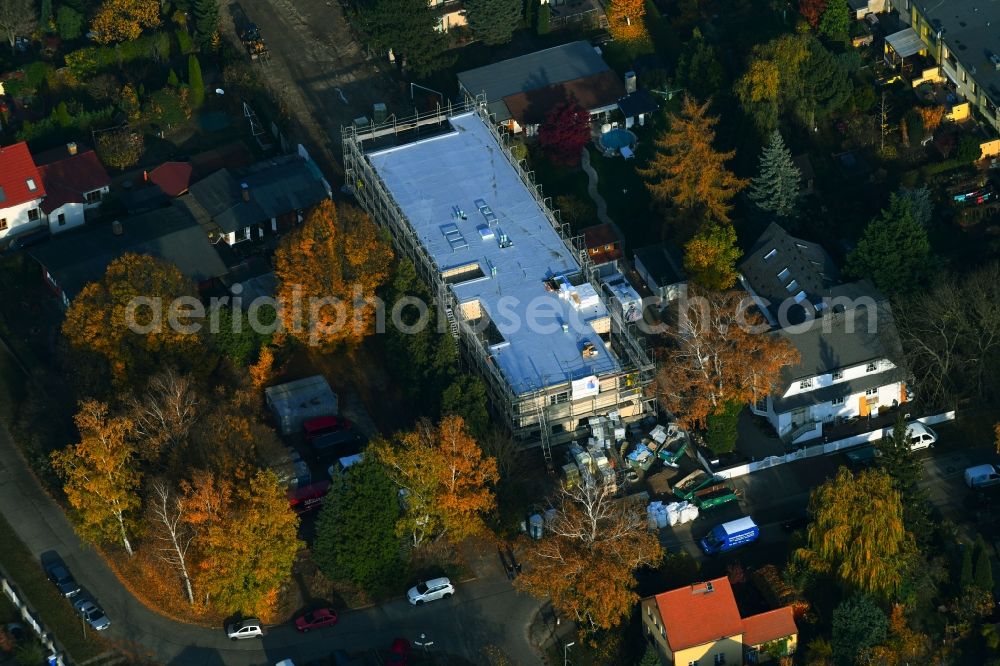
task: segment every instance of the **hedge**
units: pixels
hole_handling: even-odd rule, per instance
[[[42,566],[16,534],[8,522],[0,515],[0,565],[12,579],[18,591],[36,613],[40,621],[69,654],[73,662],[81,663],[104,652],[106,648],[93,631],[89,631],[86,640],[83,635],[81,621],[70,604],[47,578]]]
[[[61,117],[58,108],[47,117],[39,121],[31,122],[25,122],[17,135],[18,141],[37,141],[41,139],[45,139],[70,129],[82,132],[90,129],[95,125],[108,123],[114,116],[114,106],[109,106],[95,111],[82,111],[78,114]]]
[[[66,66],[79,78],[85,78],[102,69],[141,59],[153,59],[168,60],[171,52],[171,35],[165,32],[159,32],[138,38],[138,39],[109,46],[86,47],[65,55]]]

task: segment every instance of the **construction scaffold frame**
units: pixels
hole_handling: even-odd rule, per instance
[[[342,132],[346,183],[360,204],[377,223],[389,230],[397,250],[409,258],[436,298],[439,311],[447,320],[452,332],[459,340],[463,355],[485,378],[494,408],[503,415],[512,434],[527,446],[541,446],[547,461],[551,461],[550,445],[575,438],[575,428],[555,436],[549,424],[556,420],[579,419],[606,413],[632,403],[638,416],[657,411],[655,397],[649,389],[654,380],[654,364],[635,325],[625,321],[621,302],[602,287],[598,268],[590,259],[581,236],[570,237],[568,228],[534,177],[509,149],[509,131],[489,114],[484,96],[403,119],[389,118],[384,124],[343,127]],[[365,156],[365,142],[409,132],[419,132],[422,127],[444,127],[449,117],[474,111],[485,124],[550,223],[577,261],[584,277],[602,297],[609,313],[611,346],[622,367],[618,373],[601,377],[602,383],[614,379],[614,391],[601,391],[598,395],[574,401],[556,403],[548,398],[568,389],[570,384],[563,375],[554,379],[551,385],[544,376],[540,386],[526,393],[515,394],[492,358],[477,322],[464,320],[456,298],[441,274],[441,268],[418,240],[405,215],[384,183]]]

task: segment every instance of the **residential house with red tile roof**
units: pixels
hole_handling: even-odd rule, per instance
[[[43,226],[44,222],[41,203],[46,193],[42,179],[25,142],[22,142],[8,146],[0,147],[0,240]]]
[[[745,618],[741,616],[728,577],[720,578],[672,590],[644,599],[640,603],[644,632],[664,663],[673,666],[715,666],[765,663],[777,656],[794,654],[797,644],[797,630],[790,606]]]
[[[623,255],[621,239],[613,224],[606,223],[584,228],[582,232],[585,246],[591,260],[596,266],[621,259]]]
[[[82,149],[75,143],[69,143],[62,147],[36,155],[34,159],[43,182],[46,195],[40,206],[48,221],[50,232],[57,233],[82,225],[86,220],[87,212],[96,209],[108,194],[111,182],[110,178],[95,152],[87,147]]]

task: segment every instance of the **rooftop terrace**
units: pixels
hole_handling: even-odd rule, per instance
[[[621,367],[593,326],[608,315],[606,307],[589,283],[579,277],[581,266],[509,161],[489,129],[475,112],[450,117],[452,131],[416,142],[366,154],[369,161],[408,220],[409,225],[453,291],[467,319],[484,325],[484,344],[516,395],[559,384],[617,372]]]

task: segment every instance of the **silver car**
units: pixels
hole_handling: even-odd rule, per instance
[[[83,598],[76,601],[73,605],[77,611],[92,628],[98,631],[103,631],[110,627],[111,623],[102,608],[90,599]]]
[[[249,618],[228,625],[226,629],[228,637],[233,641],[252,638],[263,638],[263,631],[261,621],[255,618]]]
[[[426,602],[449,597],[454,594],[454,587],[448,578],[442,577],[419,583],[408,591],[407,597],[409,602],[413,605],[420,605]]]

